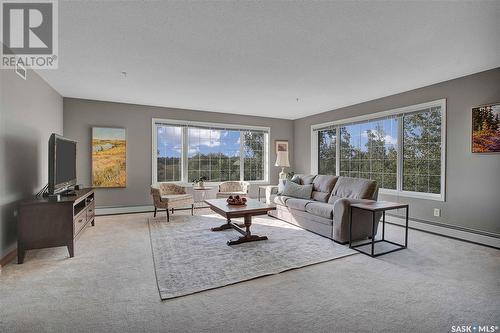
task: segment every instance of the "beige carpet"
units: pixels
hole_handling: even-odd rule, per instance
[[[257,217],[253,219],[252,234],[268,236],[268,240],[229,246],[225,244],[228,240],[237,238],[241,235],[233,229],[213,233],[210,228],[224,224],[225,220],[217,215],[204,215],[202,216],[180,216],[167,223],[164,217],[149,219],[149,224],[153,258],[159,292],[162,300],[178,297],[282,272],[293,269],[340,258],[357,253],[347,247],[279,220],[275,219]]]

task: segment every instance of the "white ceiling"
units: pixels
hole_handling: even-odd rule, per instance
[[[37,71],[64,97],[72,97],[293,119],[397,93],[500,66],[500,1],[450,2],[346,2],[279,1],[255,2],[231,1],[217,2],[175,1],[102,1],[59,1],[59,70]],[[129,75],[123,79],[121,71],[126,71]]]

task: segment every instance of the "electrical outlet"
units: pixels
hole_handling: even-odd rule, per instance
[[[439,208],[434,208],[434,216],[437,217],[441,216],[441,212]]]

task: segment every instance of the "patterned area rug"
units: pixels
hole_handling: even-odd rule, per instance
[[[169,224],[164,217],[148,219],[156,277],[161,299],[163,300],[191,294],[293,269],[327,261],[358,253],[342,245],[279,220],[265,216],[252,218],[252,234],[269,236],[267,240],[230,246],[226,245],[227,240],[239,238],[240,234],[232,229],[213,233],[209,228],[222,225],[226,221],[217,215],[189,216],[178,216],[171,217]]]

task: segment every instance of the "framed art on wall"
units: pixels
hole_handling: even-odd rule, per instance
[[[289,150],[289,145],[287,140],[275,140],[275,153],[282,152],[288,152]]]
[[[500,152],[500,103],[495,103],[472,108],[472,153],[485,153]]]
[[[92,187],[109,188],[126,187],[126,180],[127,176],[126,169],[126,132],[124,128],[102,127],[92,127],[92,183]]]

